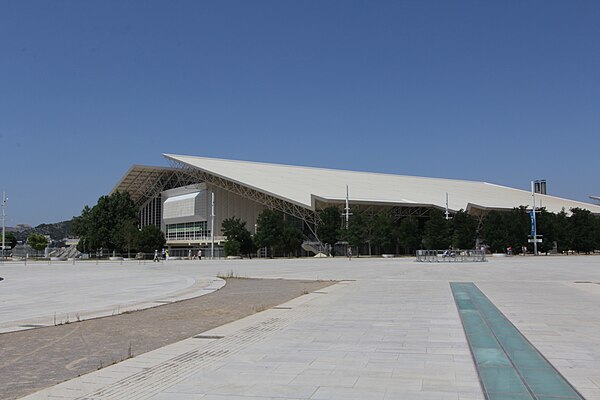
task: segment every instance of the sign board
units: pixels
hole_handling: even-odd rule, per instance
[[[539,238],[535,239],[528,239],[528,242],[531,243],[542,243],[542,238]]]

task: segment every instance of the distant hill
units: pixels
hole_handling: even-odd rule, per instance
[[[71,234],[71,230],[72,220],[67,220],[69,221],[65,221],[49,224],[41,224],[33,228],[33,232],[41,234],[48,235],[54,240],[60,240],[69,237]]]
[[[17,231],[12,231],[18,241],[24,242],[30,234],[35,233],[46,235],[50,236],[51,240],[58,241],[71,236],[71,228],[72,220],[59,222],[47,224],[41,224],[35,227],[31,227]]]

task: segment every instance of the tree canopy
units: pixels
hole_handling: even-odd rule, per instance
[[[423,238],[423,244],[426,249],[444,249],[449,247],[451,243],[451,223],[447,220],[445,218],[441,210],[433,209],[430,212],[429,220],[425,224]]]
[[[7,248],[11,248],[11,249],[15,247],[17,243],[17,239],[15,235],[11,232],[6,232],[5,235],[5,245]],[[0,244],[1,246],[1,242]]]
[[[332,248],[333,248],[340,239],[341,235],[341,213],[338,207],[330,206],[319,212],[321,220],[317,227],[317,236],[321,242],[327,244]]]
[[[273,210],[265,209],[259,215],[257,221],[257,232],[254,238],[254,241],[257,247],[265,247],[269,248],[271,256],[277,253],[285,255],[291,255],[297,253],[303,241],[303,234],[301,230],[284,219],[283,213]]]
[[[224,249],[227,256],[236,256],[242,254],[249,255],[257,250],[256,249],[251,234],[246,227],[246,222],[236,217],[232,217],[222,221],[222,231],[227,239],[224,245]]]
[[[43,235],[35,233],[29,235],[27,242],[32,248],[38,251],[41,251],[45,249],[48,244],[48,242],[47,238]]]
[[[164,246],[166,241],[163,233],[158,226],[150,225],[146,226],[139,231],[134,240],[134,246],[136,250],[146,253],[152,253],[156,250],[160,251]]]
[[[127,251],[134,241],[134,237],[133,228],[137,228],[138,211],[128,192],[116,192],[108,196],[104,196],[100,197],[96,205],[91,208],[85,206],[80,216],[73,218],[72,231],[79,236],[81,245],[80,250],[91,251],[89,250],[105,249],[112,251],[122,252]]]

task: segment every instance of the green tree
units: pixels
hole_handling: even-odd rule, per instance
[[[595,233],[596,225],[595,218],[589,210],[578,208],[572,208],[569,220],[572,250],[579,252],[589,253],[593,251],[595,246],[596,232]]]
[[[283,231],[282,239],[278,246],[279,248],[284,254],[289,256],[296,255],[302,244],[303,240],[303,234],[301,230],[294,226],[290,224],[284,224]]]
[[[398,229],[399,239],[399,243],[403,248],[405,254],[414,254],[416,250],[420,247],[422,240],[421,234],[419,228],[419,224],[416,218],[412,216],[410,216],[402,219],[402,220]]]
[[[224,248],[225,256],[239,256],[240,254],[241,244],[235,239],[227,239],[224,244]]]
[[[156,250],[160,251],[164,246],[166,242],[165,236],[159,227],[153,225],[149,225],[142,228],[139,232],[136,238],[135,244],[136,250],[146,253],[152,253]]]
[[[15,247],[17,243],[17,240],[15,236],[12,232],[6,232],[5,235],[5,245],[7,248],[11,248],[11,249]],[[1,242],[0,244],[1,246]]]
[[[349,243],[347,244],[356,249],[355,254],[359,257],[359,248],[368,241],[369,228],[367,225],[367,217],[363,211],[362,213],[359,209],[353,208],[351,212],[353,214],[349,219],[347,229],[341,229],[340,235],[342,239]]]
[[[396,251],[399,240],[399,235],[395,219],[393,215],[389,212],[385,211],[374,216],[372,220],[372,242],[377,248],[379,253],[395,253]]]
[[[259,215],[257,221],[257,231],[254,237],[255,243],[258,247],[268,247],[272,257],[275,253],[289,255],[298,251],[303,241],[303,234],[301,230],[290,223],[284,220],[284,216],[281,212],[267,209],[265,209]]]
[[[284,222],[282,213],[274,210],[266,209],[259,214],[257,221],[257,229],[255,237],[254,236],[255,244],[259,247],[268,247],[272,257],[275,249],[279,249],[281,246],[281,241],[283,236]]]
[[[600,216],[596,215],[594,215],[595,226],[594,233],[595,231],[594,249],[600,249]]]
[[[222,232],[227,238],[227,239],[224,245],[226,255],[234,255],[236,256],[242,254],[248,255],[256,251],[256,248],[252,239],[252,236],[246,227],[246,222],[236,217],[232,217],[224,220],[222,223]],[[227,242],[232,241],[238,242],[239,246],[232,245],[227,247]],[[228,254],[228,248],[231,253]]]
[[[108,196],[101,196],[94,207],[90,208],[88,206],[84,207],[81,215],[73,219],[72,229],[74,233],[80,237],[88,250],[103,248],[109,251],[116,250],[121,251],[127,247],[127,241],[124,242],[124,235],[117,234],[117,232],[124,222],[137,219],[138,215],[138,211],[128,192],[116,192]]]
[[[504,222],[506,226],[507,236],[507,241],[504,246],[505,247],[498,250],[500,252],[505,252],[507,247],[511,247],[517,251],[523,246],[526,246],[528,242],[528,238],[531,233],[531,221],[530,212],[525,207],[521,206],[513,209],[504,215]],[[538,234],[542,234],[544,233],[538,229]]]
[[[425,248],[430,249],[444,249],[450,246],[451,242],[451,225],[445,218],[442,212],[436,209],[432,209],[430,212],[430,219],[425,223],[423,241]]]
[[[463,210],[459,210],[453,217],[451,221],[452,229],[452,246],[459,249],[471,249],[475,247],[477,226],[477,221],[473,217]]]
[[[557,244],[557,251],[561,253],[568,251],[571,247],[571,243],[572,239],[569,232],[569,219],[567,214],[564,209],[554,216],[553,227],[554,232],[555,240]]]
[[[48,244],[48,240],[45,236],[40,234],[32,233],[28,238],[27,243],[34,249],[38,251],[41,251],[45,249]]]
[[[484,220],[483,229],[483,235],[485,242],[489,247],[492,252],[503,252],[506,248],[509,241],[508,237],[506,212],[493,210],[488,213]]]
[[[333,248],[340,239],[341,232],[340,228],[341,224],[341,213],[339,209],[333,205],[324,209],[320,213],[320,217],[321,221],[317,227],[317,234],[319,239],[322,243],[329,244],[333,250]]]
[[[139,231],[137,226],[138,220],[136,219],[129,219],[127,220],[123,220],[119,222],[116,229],[113,234],[113,241],[116,245],[115,249],[117,252],[124,253],[126,250],[129,258],[132,250],[135,252],[137,239],[139,235]]]
[[[556,228],[557,214],[552,213],[547,211],[545,208],[541,208],[538,213],[536,219],[537,230],[539,235],[542,235],[542,242],[538,244],[538,251],[546,253],[553,249],[555,241],[557,243],[556,232]]]
[[[77,249],[82,252],[88,252],[93,249],[97,249],[96,245],[98,240],[95,236],[96,232],[93,231],[91,227],[92,221],[92,209],[86,205],[83,209],[81,215],[77,216],[72,219],[72,232],[80,238],[79,242],[77,245]]]

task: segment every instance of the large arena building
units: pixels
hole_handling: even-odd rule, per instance
[[[445,210],[452,214],[462,209],[479,217],[491,210],[509,210],[515,207],[533,205],[531,192],[484,182],[419,177],[239,161],[168,154],[164,154],[171,167],[132,166],[112,191],[128,191],[140,209],[140,226],[156,225],[161,227],[171,249],[205,246],[212,240],[212,198],[214,198],[214,237],[217,244],[224,239],[221,234],[221,221],[230,217],[237,217],[246,222],[248,229],[253,230],[260,212],[266,208],[282,211],[289,218],[296,220],[314,233],[319,216],[319,210],[332,205],[344,208],[347,198],[351,207],[373,212],[392,211],[397,218],[410,215],[423,216],[432,208]],[[557,212],[577,207],[589,210],[595,214],[600,214],[600,206],[538,193],[536,197],[536,207],[544,206],[548,211]]]

